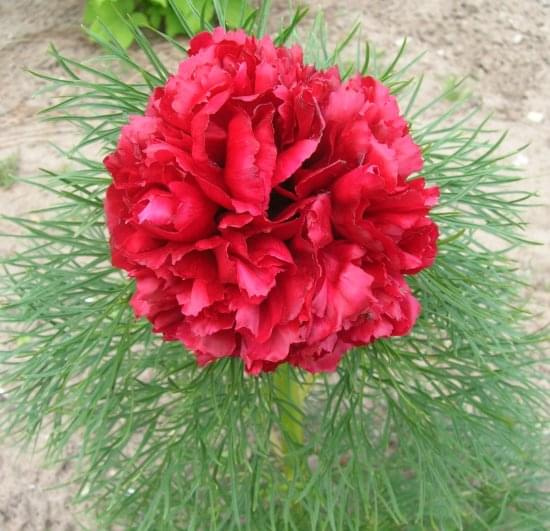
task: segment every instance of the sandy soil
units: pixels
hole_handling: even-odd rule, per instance
[[[408,0],[350,0],[343,2],[323,0],[320,4],[326,11],[331,27],[331,37],[337,39],[356,20],[362,20],[364,36],[389,52],[394,51],[404,36],[409,38],[411,54],[429,50],[415,70],[426,72],[431,79],[429,92],[442,87],[451,76],[469,75],[468,88],[488,110],[493,112],[495,127],[509,130],[507,147],[517,147],[530,141],[530,146],[515,162],[529,170],[525,188],[539,192],[541,206],[528,212],[529,236],[544,244],[521,254],[521,263],[531,276],[534,288],[528,294],[541,312],[541,322],[550,318],[550,183],[548,172],[550,161],[550,56],[544,52],[550,49],[550,0],[466,0],[426,0],[420,3]],[[54,73],[56,68],[47,52],[50,41],[67,54],[79,58],[90,57],[97,50],[81,34],[79,28],[82,0],[23,0],[14,3],[1,0],[0,5],[0,74],[3,82],[0,103],[0,160],[15,153],[20,157],[19,173],[23,176],[33,175],[39,167],[59,168],[64,163],[49,142],[69,146],[73,135],[68,127],[40,122],[35,114],[50,101],[51,94],[35,94],[44,84],[25,73],[23,68]],[[67,463],[45,470],[41,458],[14,448],[7,443],[0,448],[0,530],[69,530],[78,528],[79,518],[70,506],[71,488],[48,490],[52,486],[65,481],[71,471]],[[0,189],[0,214],[13,215],[39,206],[45,201],[41,193],[19,183],[8,190]],[[0,253],[11,252],[18,243],[13,240],[0,240]],[[284,0],[277,8],[277,12],[284,12]],[[313,8],[320,3],[308,1]],[[7,227],[0,221],[0,231]]]

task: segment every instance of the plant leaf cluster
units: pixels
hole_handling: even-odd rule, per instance
[[[169,4],[169,0],[87,0],[83,17],[84,26],[94,33],[106,38],[113,37],[122,47],[127,48],[134,42],[135,34],[125,20],[129,17],[133,24],[140,28],[151,28],[165,32],[167,36],[174,37],[178,35],[192,36],[213,21],[216,12],[215,5],[224,6],[219,11],[223,13],[224,23],[231,27],[238,27],[252,11],[246,0],[179,0],[174,0],[174,8]]]

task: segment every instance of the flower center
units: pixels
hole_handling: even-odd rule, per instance
[[[268,211],[268,219],[274,219],[278,216],[290,205],[294,202],[285,192],[285,190],[280,187],[276,187],[271,191],[269,204]]]

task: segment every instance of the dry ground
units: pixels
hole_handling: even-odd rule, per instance
[[[405,35],[410,39],[410,53],[429,51],[416,70],[426,72],[430,80],[429,91],[442,87],[449,78],[469,75],[468,87],[487,110],[494,112],[494,126],[510,130],[507,147],[517,147],[530,141],[530,147],[515,162],[526,167],[529,176],[524,187],[539,192],[541,206],[528,212],[529,236],[544,244],[521,254],[521,263],[531,276],[534,288],[528,293],[542,313],[541,321],[549,320],[550,312],[550,181],[548,168],[550,159],[550,1],[546,0],[426,0],[419,2],[408,0],[349,0],[345,2],[324,0],[320,2],[331,24],[331,36],[336,40],[357,18],[363,23],[363,35],[380,47],[392,52]],[[50,99],[50,94],[35,94],[42,84],[22,70],[56,71],[53,60],[46,54],[50,41],[67,54],[84,59],[97,51],[78,31],[83,0],[23,0],[16,2],[0,1],[0,73],[2,81],[0,104],[0,160],[15,153],[20,157],[19,173],[24,176],[34,174],[39,167],[59,168],[64,163],[50,145],[52,141],[65,146],[71,145],[72,133],[68,127],[39,122],[36,114]],[[66,479],[70,472],[68,463],[45,471],[39,456],[4,445],[0,447],[0,530],[69,530],[78,528],[77,517],[69,506],[70,488],[49,491],[49,487]],[[0,189],[0,213],[11,215],[40,206],[45,200],[40,192],[19,184],[8,190]],[[17,243],[12,240],[0,240],[0,253],[10,252]],[[285,2],[280,2],[276,12],[283,12]],[[313,8],[320,4],[309,0]]]

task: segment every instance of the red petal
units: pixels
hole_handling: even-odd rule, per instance
[[[273,88],[276,82],[277,78],[277,71],[274,65],[270,64],[266,62],[262,62],[256,67],[255,76],[255,80],[254,93],[261,93]]]
[[[230,356],[233,354],[236,347],[236,333],[232,330],[224,330],[214,334],[202,337],[200,337],[196,343],[195,349],[206,353],[215,358],[220,358]]]
[[[317,196],[306,214],[306,223],[308,238],[317,249],[329,244],[333,240],[331,222],[331,206],[329,194],[325,193]]]
[[[169,224],[173,221],[174,209],[174,199],[168,194],[150,193],[145,199],[145,205],[137,215],[138,223],[144,223],[148,222],[157,225],[165,225]]]
[[[190,56],[197,54],[200,50],[208,47],[212,45],[214,41],[212,33],[204,31],[204,32],[199,33],[192,38],[189,43],[190,47],[188,52]]]
[[[254,130],[254,134],[259,144],[259,149],[256,158],[256,163],[258,168],[260,180],[263,186],[263,190],[267,198],[267,204],[269,201],[269,196],[271,189],[271,184],[276,165],[277,157],[277,150],[274,137],[273,121],[274,109],[270,106],[264,116]]]
[[[266,296],[275,284],[276,271],[270,270],[263,270],[244,263],[244,262],[238,259],[236,263],[238,286],[245,290],[248,295],[252,297],[257,296]]]
[[[296,179],[297,183],[295,187],[297,195],[300,197],[305,197],[309,195],[314,191],[326,188],[331,185],[335,178],[339,176],[346,165],[345,161],[338,160],[318,169],[312,170],[305,170],[296,174]]]
[[[172,182],[169,187],[173,194],[180,200],[174,218],[173,223],[180,236],[179,241],[192,241],[206,237],[213,232],[215,227],[214,220],[214,216],[218,207],[205,196],[198,187],[192,185],[186,182]]]
[[[269,190],[259,174],[259,170],[255,163],[257,155],[260,149],[260,144],[254,137],[251,120],[249,116],[243,112],[238,112],[231,120],[228,127],[228,135],[225,172],[224,178],[231,195],[236,200],[233,204],[238,204],[241,212],[246,211],[254,215],[260,215],[267,209],[269,198]]]
[[[395,186],[397,182],[398,168],[398,164],[394,152],[385,145],[373,140],[371,143],[367,158],[368,164],[375,165],[378,169],[380,174],[383,178],[387,189],[392,190]]]
[[[213,284],[206,281],[198,279],[193,282],[193,286],[190,295],[182,294],[177,296],[177,299],[181,306],[183,315],[196,316],[204,309],[223,297],[223,288],[219,285]]]
[[[319,144],[319,140],[310,139],[298,140],[294,145],[279,154],[275,171],[272,182],[272,186],[275,186],[281,183],[293,175],[314,152]]]
[[[114,185],[110,185],[107,190],[105,201],[105,211],[108,229],[112,233],[123,221],[128,212],[124,205],[123,196],[121,192],[116,189]]]
[[[398,173],[400,178],[404,179],[413,173],[421,170],[423,166],[423,161],[421,152],[419,147],[408,134],[395,140],[392,145],[392,149],[396,152],[398,165]]]

